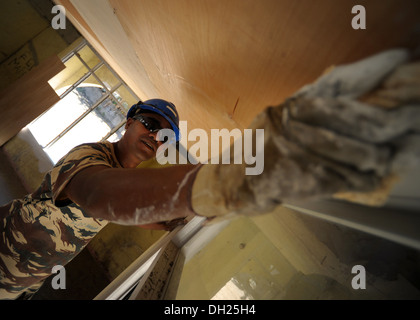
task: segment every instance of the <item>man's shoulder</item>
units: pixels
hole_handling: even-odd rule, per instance
[[[79,145],[73,148],[58,162],[57,162],[56,166],[59,166],[65,163],[72,162],[78,162],[82,160],[90,158],[95,159],[97,156],[101,159],[105,158],[112,159],[114,153],[112,143],[105,141],[106,142],[84,143]]]
[[[106,152],[112,152],[113,146],[112,148],[112,143],[111,143],[107,141],[102,141],[104,142],[94,142],[84,143],[77,146],[73,148],[70,152],[72,152],[80,150],[88,150]]]

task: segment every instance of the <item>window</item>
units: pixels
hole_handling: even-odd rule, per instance
[[[54,163],[55,163],[72,148],[82,143],[108,140],[112,142],[122,137],[128,109],[140,99],[133,93],[121,79],[104,61],[86,41],[82,42],[62,59],[66,68],[50,80],[50,84],[60,97],[60,101],[27,126],[35,138]]]

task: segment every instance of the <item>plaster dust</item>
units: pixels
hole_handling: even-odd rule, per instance
[[[142,208],[136,208],[134,215],[134,220],[135,224],[145,224],[149,223],[165,221],[169,221],[174,218],[172,214],[175,208],[175,205],[179,198],[181,192],[187,185],[187,183],[191,176],[199,168],[197,165],[197,169],[188,172],[178,184],[176,192],[174,193],[169,203],[165,203],[161,204],[162,208],[158,209],[153,205]]]
[[[399,49],[396,49],[383,52],[349,64],[337,66],[329,72],[322,76],[313,84],[305,86],[296,93],[295,96],[304,96],[307,98],[324,97],[322,98],[339,96],[354,100],[364,94],[369,92],[377,87],[379,81],[388,75],[398,66],[408,61],[410,57],[408,50]]]
[[[140,208],[136,208],[131,216],[126,215],[122,218],[117,218],[114,208],[111,203],[111,201],[108,201],[107,208],[109,215],[113,218],[112,222],[117,224],[124,225],[138,225],[147,224],[165,221],[169,221],[180,217],[174,217],[173,213],[175,209],[175,206],[183,189],[187,187],[188,181],[194,173],[198,170],[200,166],[198,166],[193,170],[189,171],[182,179],[181,181],[177,183],[177,188],[174,194],[172,195],[170,200],[166,202],[159,203],[159,205],[150,205]],[[167,189],[164,186],[163,189]]]
[[[144,224],[152,222],[154,222],[153,219],[157,218],[157,214],[155,206],[151,205],[153,206],[149,206],[141,208],[136,208],[135,212],[133,216],[134,221],[133,219],[134,224]]]

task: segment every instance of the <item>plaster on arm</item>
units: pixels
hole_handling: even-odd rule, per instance
[[[85,169],[74,177],[66,189],[66,195],[85,210],[92,216],[120,224],[135,225],[144,225],[181,218],[193,214],[190,205],[190,192],[198,166],[182,165],[158,169],[121,169],[107,168],[98,166]]]

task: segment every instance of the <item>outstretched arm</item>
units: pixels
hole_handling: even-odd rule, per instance
[[[193,165],[181,165],[158,169],[119,169],[102,166],[95,166],[87,168],[78,173],[69,183],[61,196],[71,199],[93,217],[103,219],[121,224],[134,225],[144,225],[181,218],[194,214],[190,205],[190,197],[191,189],[198,167]]]

